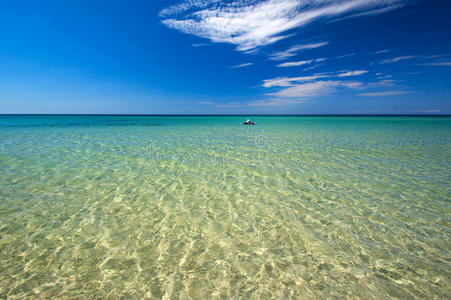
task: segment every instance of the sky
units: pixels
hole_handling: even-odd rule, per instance
[[[0,113],[129,114],[451,114],[451,0],[237,0],[229,1],[207,0],[145,0],[139,1],[91,0],[41,1],[0,0]]]

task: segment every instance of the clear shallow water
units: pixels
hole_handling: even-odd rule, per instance
[[[175,299],[236,298],[378,298],[451,298],[450,157],[451,117],[253,117],[258,126],[242,126],[243,117],[132,117],[110,116],[0,116],[0,298],[46,297],[87,298],[171,298]]]

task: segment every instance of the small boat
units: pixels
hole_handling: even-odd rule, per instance
[[[248,121],[242,123],[245,125],[255,125],[257,124],[253,122],[250,120],[246,120]]]

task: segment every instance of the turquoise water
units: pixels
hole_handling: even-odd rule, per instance
[[[202,299],[327,298],[451,298],[450,157],[451,117],[294,117],[254,116],[255,126],[243,126],[244,117],[99,116],[0,116],[0,298],[106,298]]]

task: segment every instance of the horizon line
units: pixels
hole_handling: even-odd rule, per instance
[[[144,116],[209,116],[440,116],[444,116],[449,117],[451,114],[441,113],[389,113],[379,114],[375,113],[351,114],[116,114],[102,113],[98,114],[84,113],[77,114],[55,113],[0,113],[0,116]]]

